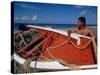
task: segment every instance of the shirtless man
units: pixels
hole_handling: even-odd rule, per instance
[[[70,37],[71,33],[76,33],[82,35],[91,37],[93,45],[94,45],[94,47],[95,57],[97,54],[97,49],[95,48],[97,48],[95,40],[96,40],[96,36],[93,30],[92,29],[87,27],[86,25],[86,21],[85,17],[79,17],[77,23],[77,28],[73,28],[68,30],[68,38],[69,44],[71,39]],[[96,56],[96,58],[97,58],[97,57]]]
[[[89,36],[95,39],[95,34],[92,29],[91,29],[87,27],[86,26],[86,21],[85,17],[79,17],[77,23],[77,28],[73,28],[68,30],[68,34],[69,38],[68,38],[70,41],[70,37],[71,33],[77,33],[81,35],[88,36]]]

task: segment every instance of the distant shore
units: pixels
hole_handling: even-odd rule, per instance
[[[58,29],[61,30],[66,31],[71,28],[75,28],[77,26],[73,25],[71,26],[69,25],[70,26],[66,25],[68,26],[60,25],[62,26],[57,25],[59,26],[54,26],[52,25],[54,29]],[[96,25],[87,26],[90,28],[94,31],[96,35],[97,31],[97,26]],[[18,26],[14,29],[14,33],[21,31],[19,29],[18,31]],[[44,26],[43,25],[43,27],[44,27]]]

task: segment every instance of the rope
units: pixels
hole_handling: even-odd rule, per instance
[[[23,63],[25,64],[22,64],[23,69],[26,73],[30,72],[29,67],[32,60],[33,59],[29,59],[29,58]],[[25,47],[27,44],[24,39],[22,35],[21,35],[19,31],[20,38],[21,36],[23,43],[24,41]]]
[[[29,67],[32,60],[33,59],[27,59],[24,63],[23,65],[22,63],[22,65],[24,72],[28,73],[29,71]]]
[[[52,58],[60,63],[65,65],[65,66],[69,67],[70,70],[79,70],[80,69],[79,66],[78,66],[74,64],[70,64],[65,61],[62,59],[57,59],[55,56],[54,57],[48,49],[47,51]]]
[[[70,67],[70,69],[74,69],[72,68],[77,69],[79,69],[79,67],[74,64],[69,64],[63,60],[62,59],[58,59],[54,56],[52,54],[49,50],[49,49],[56,48],[57,48],[64,45],[64,44],[68,43],[68,39],[67,41],[65,41],[62,43],[56,46],[50,47],[49,46],[46,50],[52,58],[61,63],[65,65]],[[90,39],[86,45],[82,47],[78,47],[71,41],[69,41],[75,48],[80,49],[84,49],[88,47],[91,42],[91,41]],[[46,57],[46,59],[47,59],[47,58]]]
[[[82,50],[87,48],[90,44],[92,40],[89,40],[86,45],[82,46],[84,47],[80,47],[76,46],[71,40],[70,43],[76,48]]]
[[[69,40],[65,41],[62,43],[56,46],[52,47],[48,47],[46,50],[53,59],[69,67],[71,68],[69,69],[74,69],[72,68],[77,69],[78,67],[77,66],[73,64],[72,66],[72,64],[68,64],[68,63],[61,59],[57,59],[56,57],[51,54],[51,51],[50,53],[48,49],[52,48],[56,48],[61,46],[67,43],[68,41]],[[50,59],[44,56],[43,56],[41,52],[37,49],[39,53],[41,53],[41,56],[47,60],[51,60]]]
[[[58,48],[58,47],[62,46],[67,43],[68,43],[68,39],[67,41],[64,41],[63,43],[56,45],[58,46],[48,47],[46,50],[53,59],[58,60],[57,58],[53,56],[49,50],[50,49]],[[91,42],[91,41],[90,39],[86,45],[82,47],[78,47],[71,41],[69,41],[75,48],[80,49],[84,49],[88,47]],[[41,53],[41,57],[42,56],[42,52],[39,51],[38,49],[37,49],[39,53]]]
[[[96,60],[97,58],[97,48],[96,43],[94,38],[92,38],[92,42],[94,50],[95,56]]]
[[[81,50],[84,49],[88,47],[92,40],[89,40],[87,44],[85,46],[81,47],[76,46],[72,41],[67,41],[69,40],[63,42],[63,43],[56,45],[58,46],[48,47],[46,50],[52,58],[61,63],[65,64],[67,66],[72,66],[70,65],[66,62],[64,60],[58,59],[54,56],[52,54],[49,50],[50,49],[52,49],[60,47],[68,43],[69,42],[76,48]],[[23,66],[24,70],[28,70],[27,69],[29,66],[32,60],[28,59],[24,62]],[[37,50],[41,55],[41,57],[46,58],[44,59],[50,60],[50,59],[42,55],[42,51],[41,53],[37,48]],[[25,43],[24,39],[20,33],[19,33],[25,45],[27,44]],[[75,66],[75,65],[74,64],[74,66]]]
[[[47,50],[51,57],[55,60],[63,64],[68,67],[72,70],[79,70],[80,69],[79,66],[78,66],[74,64],[70,64],[65,61],[61,59],[58,59],[55,57]],[[42,53],[38,50],[39,53],[41,53],[41,57],[45,58],[46,60],[50,61],[52,60],[42,55]],[[63,42],[63,44],[64,44],[64,43]]]
[[[23,41],[26,47],[26,45],[27,45],[23,37],[20,33],[19,31],[19,34]]]
[[[65,41],[62,43],[56,46],[50,47],[49,46],[46,50],[49,54],[51,56],[54,58],[56,58],[51,54],[50,53],[48,50],[48,49],[52,49],[57,48],[64,45],[65,44],[69,42],[67,41],[69,40]],[[89,40],[87,44],[86,45],[82,47],[77,47],[71,40],[70,42],[75,48],[79,49],[83,49],[87,48],[90,44],[92,40]]]
[[[59,44],[56,46],[49,47],[46,49],[48,52],[48,49],[52,49],[60,47],[68,43],[69,42],[76,48],[79,49],[84,49],[88,47],[92,41],[93,40],[89,40],[86,45],[82,46],[84,47],[79,47],[75,45],[72,41],[68,41],[69,40],[62,42],[64,43]],[[50,55],[51,55],[51,54],[50,53]]]

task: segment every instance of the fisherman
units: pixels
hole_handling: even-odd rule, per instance
[[[89,36],[95,39],[96,37],[94,31],[90,28],[86,26],[86,18],[84,17],[79,17],[77,23],[77,28],[73,28],[68,30],[68,36],[69,36],[68,40],[70,41],[70,39],[71,33],[75,33],[86,36]]]
[[[89,39],[93,42],[92,43],[94,50],[95,55],[95,59],[97,59],[97,41],[96,43],[97,39],[96,41],[96,36],[93,30],[90,28],[86,26],[86,18],[81,16],[80,18],[79,16],[77,23],[77,27],[75,28],[69,29],[68,32],[68,40],[70,44],[71,39],[70,35],[71,37],[71,33],[76,33],[82,35],[91,37],[91,39]]]

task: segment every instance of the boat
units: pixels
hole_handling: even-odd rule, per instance
[[[71,39],[70,43],[68,40],[68,36],[67,31],[65,31],[57,29],[45,27],[32,25],[27,25],[28,29],[24,31],[18,32],[14,34],[14,49],[13,60],[16,61],[17,64],[19,64],[25,68],[23,69],[27,69],[27,67],[29,71],[30,67],[32,71],[30,72],[40,72],[57,71],[63,71],[70,70],[70,68],[68,64],[73,64],[78,66],[78,69],[82,70],[87,69],[96,69],[97,67],[97,62],[96,47],[94,47],[94,45],[91,39],[91,37],[81,35],[74,33],[71,34]]]

